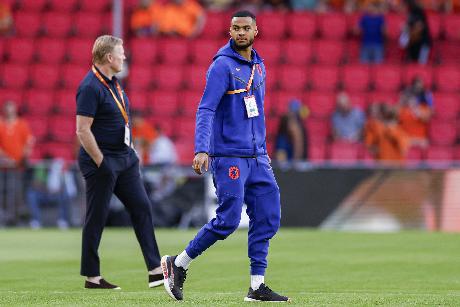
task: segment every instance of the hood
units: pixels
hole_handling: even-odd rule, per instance
[[[240,61],[247,62],[255,64],[259,64],[263,61],[262,57],[261,59],[255,49],[252,49],[252,62],[249,61],[240,55],[234,48],[234,44],[233,39],[230,39],[228,43],[226,45],[219,49],[215,56],[213,58],[214,62],[218,57],[223,56],[230,57]]]

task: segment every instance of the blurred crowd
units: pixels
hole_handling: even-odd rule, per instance
[[[337,94],[335,110],[331,116],[330,121],[331,129],[329,139],[331,143],[364,144],[372,157],[377,161],[388,164],[401,165],[405,160],[410,148],[426,149],[429,145],[429,126],[433,111],[434,104],[431,92],[425,88],[423,81],[420,77],[415,77],[410,85],[400,93],[400,98],[398,102],[382,101],[375,101],[369,105],[368,110],[362,110],[358,107],[354,106],[352,101],[345,91]],[[297,161],[308,160],[307,151],[308,141],[305,122],[308,121],[308,109],[298,100],[292,100],[289,105],[288,112],[280,117],[276,138],[274,159],[279,162]]]

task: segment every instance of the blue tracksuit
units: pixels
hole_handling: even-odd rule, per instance
[[[218,240],[226,239],[239,225],[243,202],[247,204],[247,213],[250,219],[248,238],[248,255],[251,261],[251,275],[264,275],[267,264],[269,241],[277,232],[280,222],[280,199],[279,190],[267,155],[265,137],[265,122],[263,105],[265,92],[265,68],[262,60],[253,49],[251,61],[246,60],[233,49],[232,40],[217,52],[207,74],[206,87],[197,112],[195,138],[195,152],[207,152],[211,158],[211,168],[219,205],[214,218],[202,228],[185,250],[192,259],[196,257]],[[249,118],[243,97],[253,95],[256,100],[259,116]],[[249,91],[237,91],[247,88],[254,67],[253,81]]]

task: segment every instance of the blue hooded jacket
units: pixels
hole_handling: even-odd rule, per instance
[[[212,156],[254,157],[267,154],[264,110],[265,80],[266,73],[263,61],[253,48],[252,53],[252,61],[248,61],[235,51],[233,47],[233,39],[217,52],[207,72],[205,89],[197,111],[195,134],[195,153],[204,152]],[[257,117],[248,118],[244,101],[244,97],[248,95],[254,95],[256,100],[259,113]],[[227,92],[246,88],[250,77],[253,65],[255,65],[253,81],[249,92],[231,94]]]

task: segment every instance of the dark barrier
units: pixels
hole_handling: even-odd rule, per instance
[[[319,226],[340,204],[343,199],[361,182],[372,174],[374,170],[361,169],[357,170],[341,169],[316,169],[305,171],[300,171],[292,170],[284,171],[277,169],[275,173],[281,191],[282,207],[282,226],[299,226],[315,227]]]

